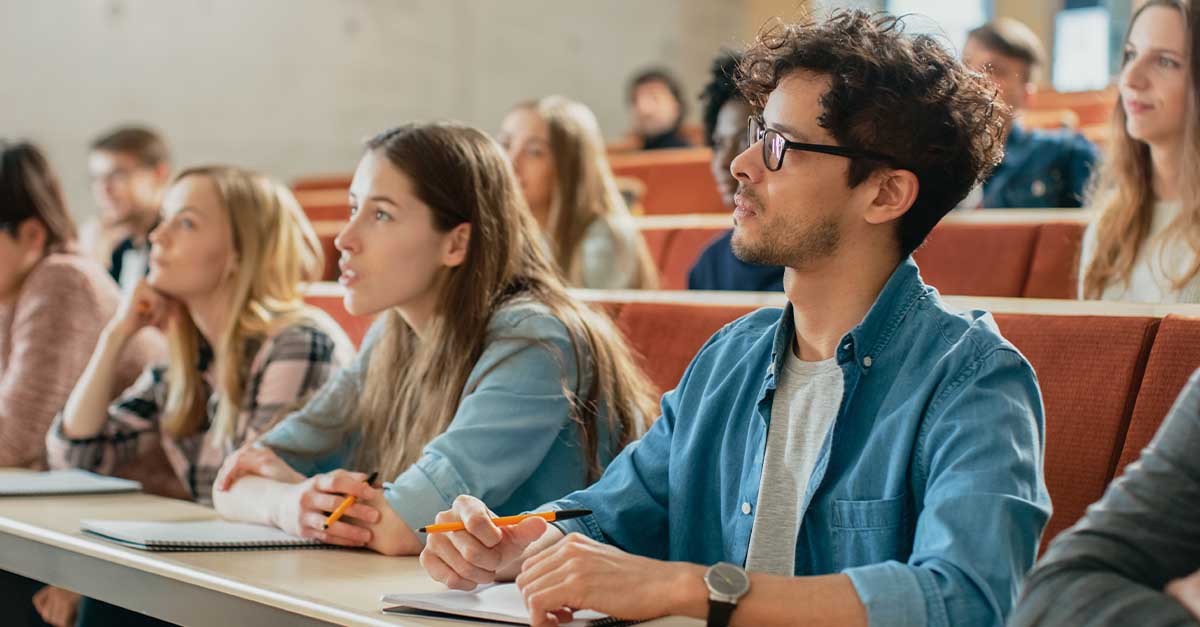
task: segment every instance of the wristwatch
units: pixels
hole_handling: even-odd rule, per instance
[[[709,593],[709,608],[707,620],[707,627],[727,627],[732,614],[740,598],[748,592],[750,587],[750,580],[745,570],[731,563],[719,562],[708,569],[705,575],[705,580]]]

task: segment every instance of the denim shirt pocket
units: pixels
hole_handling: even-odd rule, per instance
[[[837,570],[894,560],[905,561],[911,552],[912,536],[910,531],[908,501],[907,494],[892,498],[873,500],[834,500],[830,511],[835,563]]]

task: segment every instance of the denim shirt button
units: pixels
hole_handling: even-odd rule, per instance
[[[742,513],[746,515],[750,515],[752,510],[751,504],[748,502],[743,502],[741,509]]]
[[[862,361],[863,365],[865,368],[869,368],[872,366],[873,362],[872,358],[869,356],[865,356]]]

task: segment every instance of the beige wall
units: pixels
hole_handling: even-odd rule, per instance
[[[315,172],[352,170],[365,136],[406,121],[452,118],[493,130],[512,103],[559,92],[591,105],[610,138],[628,129],[624,83],[634,71],[653,63],[675,68],[691,96],[706,82],[710,59],[721,45],[740,45],[746,34],[744,0],[606,0],[591,3],[554,0],[221,0],[0,0],[0,77],[0,135],[30,138],[45,147],[60,173],[75,215],[94,214],[85,169],[86,144],[100,131],[121,122],[145,122],[164,130],[181,166],[221,161],[252,167],[284,179]]]

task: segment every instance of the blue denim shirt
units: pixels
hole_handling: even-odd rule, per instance
[[[1082,197],[1097,159],[1097,149],[1084,136],[1066,130],[1058,131],[1025,130],[1014,123],[1006,140],[1004,159],[984,184],[983,208],[1076,208],[1082,206]]]
[[[576,423],[572,420],[567,390],[582,396],[590,386],[593,374],[586,349],[577,354],[566,326],[545,305],[524,299],[505,305],[492,315],[481,355],[470,372],[456,412],[447,429],[427,444],[416,463],[383,485],[385,499],[412,529],[432,523],[437,513],[450,508],[456,495],[475,495],[500,515],[515,514],[587,485],[588,463]],[[353,415],[373,349],[383,337],[382,317],[370,328],[356,361],[339,371],[302,409],[286,417],[260,440],[299,472],[308,476],[348,466],[361,443]],[[601,407],[597,428],[600,443],[597,462],[604,467],[616,454],[607,429],[607,411]],[[367,472],[373,469],[350,468]]]
[[[1025,358],[999,334],[993,319],[986,312],[949,313],[935,290],[924,285],[911,258],[899,265],[863,321],[843,338],[835,356],[844,373],[844,397],[833,427],[825,438],[799,511],[803,517],[795,553],[795,575],[847,573],[867,610],[871,626],[916,625],[951,626],[1002,625],[1013,604],[1022,577],[1032,564],[1051,508],[1042,473],[1044,427],[1042,401],[1034,372]],[[662,397],[662,416],[645,436],[617,457],[597,484],[550,504],[550,508],[591,508],[592,516],[558,523],[565,532],[578,532],[644,556],[706,564],[724,561],[745,565],[759,490],[776,376],[795,337],[791,307],[756,311],[724,327],[701,348],[675,389]]]

